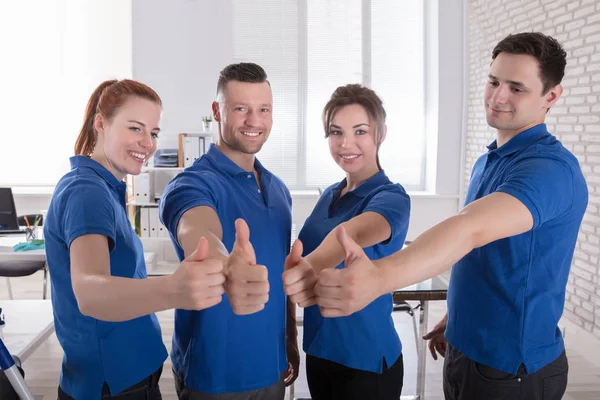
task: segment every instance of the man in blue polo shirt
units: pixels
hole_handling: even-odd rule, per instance
[[[430,350],[445,356],[444,373],[444,391],[446,399],[561,399],[567,386],[568,365],[561,333],[557,326],[563,310],[567,280],[578,232],[587,204],[587,186],[577,160],[545,127],[545,115],[562,94],[561,82],[566,64],[566,53],[555,39],[539,33],[522,33],[506,37],[495,46],[484,95],[487,123],[496,129],[496,139],[474,165],[464,208],[459,214],[446,220],[424,233],[405,249],[372,264],[358,246],[342,230],[338,236],[347,253],[346,269],[322,271],[315,289],[323,315],[330,317],[349,314],[361,309],[377,296],[436,275],[454,265],[448,291],[448,315],[424,338],[431,339]]]
[[[202,311],[177,310],[173,341],[172,360],[179,399],[249,400],[253,399],[278,400],[284,397],[286,384],[291,384],[297,375],[299,359],[296,341],[295,309],[286,299],[281,278],[291,239],[291,196],[283,182],[264,168],[255,156],[268,138],[272,125],[272,93],[265,71],[254,63],[241,63],[227,66],[220,74],[217,86],[217,99],[211,107],[219,128],[218,144],[211,146],[207,153],[169,183],[164,192],[160,207],[161,219],[169,231],[178,255],[182,259],[194,250],[195,243],[203,236],[209,240],[209,258],[221,260],[225,265],[227,295],[219,305]],[[286,359],[286,348],[290,363]]]

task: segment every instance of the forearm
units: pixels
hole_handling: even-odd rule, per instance
[[[209,251],[207,259],[218,259],[225,262],[229,256],[229,253],[222,242],[220,237],[219,237],[209,230],[197,228],[195,229],[189,229],[181,230],[178,235],[180,245],[184,251],[184,257],[187,257],[196,250],[199,240],[204,236],[208,242]]]
[[[288,297],[286,300],[286,340],[297,340],[297,327],[296,322],[297,324],[296,313],[296,305]]]
[[[313,268],[317,274],[321,271],[328,268],[334,268],[342,262],[344,261],[345,255],[343,250],[335,237],[335,229],[330,232],[319,246],[312,252],[305,257],[308,262]]]
[[[74,288],[79,308],[82,314],[101,320],[116,322],[125,321],[175,307],[174,293],[168,276],[145,279],[135,279],[118,277],[107,275],[88,275],[81,278]]]
[[[476,245],[475,235],[467,216],[459,214],[446,220],[430,229],[421,235],[406,248],[385,258],[375,261],[376,265],[381,268],[381,294],[388,293],[393,291],[438,275],[449,268],[472,250]]]
[[[329,233],[318,247],[305,258],[311,265],[317,273],[325,269],[335,267],[345,260],[345,253],[336,236],[336,230],[343,226],[349,236],[362,248],[370,247],[383,241],[389,238],[391,234],[391,228],[385,219],[381,216],[372,212],[361,216],[361,220],[356,218],[338,226]]]

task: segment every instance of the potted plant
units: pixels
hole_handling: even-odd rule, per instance
[[[203,128],[204,132],[211,132],[211,130],[213,119],[212,115],[207,115],[209,116],[203,116],[202,118],[203,124]]]

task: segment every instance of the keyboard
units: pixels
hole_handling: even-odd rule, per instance
[[[14,230],[0,229],[0,235],[15,234],[22,234],[26,233],[26,230]]]

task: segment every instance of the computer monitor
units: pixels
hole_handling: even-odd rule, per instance
[[[0,235],[5,231],[19,231],[19,226],[18,221],[12,189],[10,188],[0,188]]]

